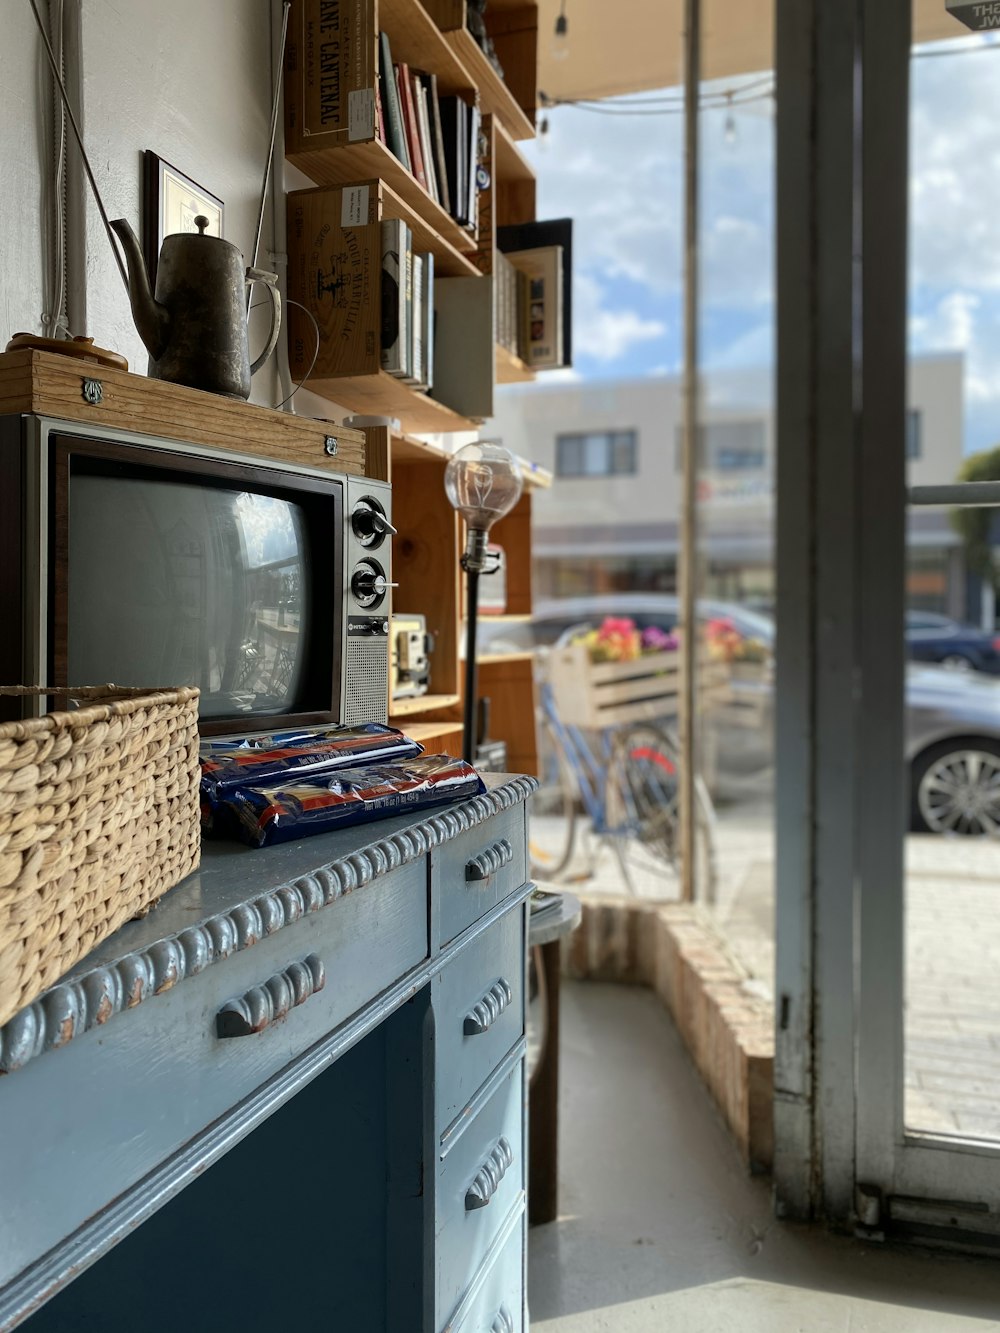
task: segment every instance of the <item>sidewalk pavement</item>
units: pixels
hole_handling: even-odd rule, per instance
[[[906,839],[906,905],[905,1122],[910,1129],[1000,1140],[1000,843],[910,834]],[[766,798],[721,809],[717,829],[717,901],[712,915],[725,939],[761,994],[773,999],[774,955],[774,813]],[[604,848],[597,857],[594,876],[572,887],[581,892],[626,893],[614,855]],[[649,870],[637,876],[637,892],[644,897],[677,899],[676,877]]]

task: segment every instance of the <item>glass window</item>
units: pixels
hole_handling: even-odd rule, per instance
[[[635,430],[558,435],[556,443],[556,475],[564,477],[597,477],[613,475],[633,475],[636,471],[637,435]]]

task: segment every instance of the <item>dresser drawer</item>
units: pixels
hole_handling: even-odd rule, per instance
[[[434,996],[436,1045],[436,1123],[438,1135],[444,1132],[523,1034],[525,951],[523,932],[524,908],[518,907],[510,911],[471,943],[461,948],[434,981]]]
[[[512,1213],[523,1207],[525,1185],[523,1062],[519,1062],[498,1086],[484,1106],[450,1144],[439,1165],[436,1200],[438,1272],[438,1309],[444,1317],[450,1317],[484,1263],[490,1248]]]
[[[445,945],[526,881],[525,847],[525,807],[519,805],[497,815],[431,852],[432,889],[439,903],[441,944]]]
[[[0,1176],[8,1202],[0,1219],[0,1286],[366,1005],[428,955],[427,868],[419,860],[383,876],[151,998],[0,1079]],[[302,1001],[278,1017],[288,995]],[[231,1038],[219,1033],[250,1028],[261,1029]]]
[[[522,1213],[485,1276],[477,1280],[476,1289],[468,1302],[464,1302],[454,1323],[446,1323],[440,1333],[525,1333],[524,1302],[524,1217]]]

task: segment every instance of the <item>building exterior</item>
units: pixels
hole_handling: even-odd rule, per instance
[[[676,583],[680,495],[681,386],[678,378],[663,376],[628,381],[566,382],[513,387],[497,394],[498,413],[488,427],[494,438],[553,471],[553,488],[534,497],[533,534],[537,599],[616,591],[674,591]],[[770,370],[718,372],[705,377],[699,469],[699,542],[705,594],[765,605],[774,598],[774,489],[775,431]],[[911,485],[954,480],[962,457],[963,413],[963,362],[960,353],[917,358],[911,363],[907,444]],[[944,511],[918,510],[909,514],[909,604],[962,617],[967,614],[964,569],[959,541]]]

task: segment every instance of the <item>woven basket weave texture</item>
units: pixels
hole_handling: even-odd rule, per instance
[[[170,888],[199,865],[200,854],[198,736],[198,689],[186,688],[157,690],[121,689],[111,686],[55,690],[0,686],[0,696],[56,695],[82,701],[78,708],[0,726],[0,1025],[45,990],[127,920],[147,910]]]

